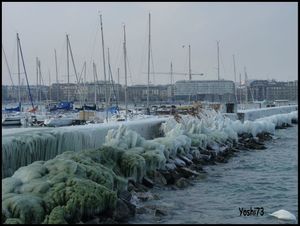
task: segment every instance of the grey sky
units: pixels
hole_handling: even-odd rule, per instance
[[[97,65],[98,76],[102,80],[103,76],[102,53],[99,16],[98,11],[102,13],[103,19],[105,46],[110,48],[111,63],[114,79],[116,79],[117,67],[120,67],[120,82],[124,85],[123,51],[122,47],[123,35],[122,23],[126,24],[127,49],[129,61],[128,84],[146,84],[147,78],[147,60],[148,14],[151,11],[151,31],[154,71],[166,72],[170,71],[170,61],[173,61],[173,71],[178,72],[188,72],[188,43],[192,49],[192,71],[205,73],[203,77],[195,76],[194,79],[217,79],[217,53],[216,40],[220,40],[220,77],[226,79],[234,80],[232,55],[235,54],[237,71],[242,73],[246,65],[249,79],[274,79],[284,81],[297,79],[298,63],[298,3],[203,3],[199,2],[151,3],[142,2],[138,3],[129,2],[69,3],[45,3],[41,2],[33,3],[2,3],[2,43],[6,52],[11,69],[15,74],[17,70],[16,43],[16,32],[19,32],[21,43],[30,84],[36,84],[36,71],[35,64],[37,55],[40,58],[44,81],[48,85],[49,81],[48,70],[51,74],[51,82],[55,81],[54,47],[57,50],[60,82],[66,82],[66,33],[70,34],[70,40],[76,64],[76,68],[80,73],[84,61],[87,60],[87,80],[92,80],[92,59]],[[151,82],[157,84],[168,84],[171,78],[166,75],[151,76]],[[2,84],[11,84],[5,63],[2,56]],[[176,75],[175,80],[188,79],[188,76],[182,76]],[[17,85],[17,75],[13,74],[13,80]],[[75,83],[75,75],[70,79]],[[70,73],[74,75],[72,66]]]

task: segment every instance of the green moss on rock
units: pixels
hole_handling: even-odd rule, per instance
[[[121,171],[125,177],[130,177],[136,180],[137,181],[141,181],[146,172],[146,163],[144,158],[140,155],[134,153],[126,152],[125,152],[123,156],[121,161],[120,166]]]
[[[43,221],[45,215],[44,206],[44,202],[42,198],[32,194],[15,194],[13,195],[7,195],[4,197],[2,197],[2,210],[8,218],[19,218],[22,222],[27,224],[32,223],[39,223]]]
[[[158,150],[149,150],[142,154],[141,154],[144,158],[146,162],[146,167],[147,171],[153,171],[151,170],[161,169],[165,166],[166,160],[166,159],[162,151]]]
[[[50,215],[47,215],[43,223],[44,224],[67,224],[69,223],[65,220],[64,215],[65,217],[65,212],[63,208],[64,207],[59,206],[55,207],[51,212]]]
[[[3,223],[6,224],[24,224],[24,223],[21,219],[17,218],[10,218],[6,219],[7,220]]]

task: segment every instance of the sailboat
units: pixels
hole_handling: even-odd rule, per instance
[[[27,75],[24,61],[23,54],[20,40],[18,32],[17,34],[17,49],[18,69],[18,75],[19,87],[18,92],[19,102],[19,106],[18,106],[14,108],[5,108],[5,111],[8,112],[18,112],[18,114],[21,110],[21,104],[20,85],[20,55],[21,57],[24,73],[26,78],[28,92],[32,107],[32,111],[35,111],[36,109],[34,106],[32,98],[30,89]],[[22,117],[19,115],[8,115],[10,116],[6,116],[2,121],[2,125],[6,126],[7,125],[18,125],[18,126],[22,124],[21,119],[22,121]]]
[[[6,116],[3,120],[2,118],[2,126],[21,126],[22,124],[21,116],[17,115],[12,115],[7,117]]]
[[[19,104],[17,107],[13,107],[9,108],[5,107],[5,111],[8,112],[20,112],[21,110],[21,103],[19,103]]]
[[[14,107],[5,107],[5,112],[20,112],[21,110],[21,104],[20,99],[19,97],[19,102],[18,106]],[[13,87],[14,85],[12,78],[11,71],[12,70],[10,70],[6,55],[4,49],[3,45],[2,44],[2,48],[4,56],[4,57],[7,67],[10,77]],[[19,86],[20,88],[20,83]]]
[[[113,114],[111,118],[110,117],[110,121],[127,121],[128,117],[128,113],[127,94],[127,65],[126,58],[127,60],[126,51],[126,35],[125,24],[123,24],[124,38],[123,44],[124,62],[125,83],[124,92],[125,90],[125,111],[121,110],[121,112],[118,107],[118,103],[116,103],[116,107],[110,107],[108,110]],[[110,71],[111,79],[113,82],[112,75],[111,70]],[[109,65],[109,70],[110,68],[110,63]],[[117,101],[117,98],[116,99]]]
[[[62,101],[57,105],[55,105],[48,110],[53,111],[59,110],[64,112],[64,114],[58,114],[53,117],[46,119],[45,118],[44,125],[47,126],[51,126],[55,127],[60,126],[67,126],[72,125],[74,120],[75,120],[74,115],[65,115],[66,111],[74,110],[73,109],[73,102],[69,101],[69,88],[68,86],[67,93],[67,101]],[[78,82],[77,74],[75,66],[71,48],[68,34],[66,35],[67,45],[67,66],[68,82],[69,85],[69,47],[73,64],[77,80]]]

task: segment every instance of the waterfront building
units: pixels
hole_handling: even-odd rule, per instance
[[[272,80],[255,80],[250,83],[248,93],[248,100],[261,101],[266,100],[270,101],[281,100],[285,100],[296,101],[298,98],[298,80],[285,82]]]
[[[89,82],[85,84],[80,84],[80,87],[76,84],[72,83],[68,85],[67,83],[56,84],[56,83],[52,84],[51,89],[52,95],[52,99],[57,100],[57,95],[59,100],[67,100],[68,98],[68,89],[69,91],[69,97],[70,101],[81,101],[79,100],[86,102],[94,103],[95,97],[95,87],[96,89],[96,98],[97,102],[104,102],[105,100],[105,82],[103,81],[96,81],[96,87],[94,82]],[[114,84],[114,88],[110,82],[106,82],[107,86],[107,94],[109,99],[110,97],[110,102],[115,101],[118,97],[118,95],[120,99],[124,98],[124,95],[122,90],[122,86],[119,84]]]
[[[297,100],[298,96],[298,81],[291,81],[289,82],[272,82],[266,89],[266,99],[274,101],[275,100],[289,100],[293,101]]]
[[[214,102],[236,102],[235,93],[235,86],[233,81],[227,80],[184,80],[175,82],[175,100],[182,100],[189,101],[196,100]]]
[[[15,103],[19,102],[18,101],[18,93],[20,88],[20,99],[21,103],[29,103],[30,101],[28,89],[29,88],[25,85],[21,85],[20,87],[16,86],[12,86],[2,85],[2,102]],[[30,90],[33,101],[35,103],[36,103],[38,99],[39,101],[48,100],[49,98],[49,87],[47,86],[40,86],[30,85]]]
[[[131,85],[133,86],[128,86],[127,90],[129,103],[139,104],[142,103],[146,103],[147,101],[147,85]],[[149,85],[149,101],[153,103],[159,103],[157,102],[167,101],[170,94],[170,90],[168,96],[168,90],[169,85]]]
[[[173,87],[170,84],[166,85],[149,85],[149,91],[150,93],[149,100],[152,104],[156,104],[175,100],[176,102],[197,101],[219,102],[224,103],[230,102],[237,103],[242,103],[256,101],[270,101],[281,100],[298,101],[298,80],[285,82],[280,82],[273,80],[253,80],[247,84],[247,99],[246,96],[246,87],[244,83],[242,86],[236,86],[236,98],[235,95],[235,85],[233,81],[225,80],[183,80],[177,81]],[[31,85],[30,87],[32,97],[35,103],[38,99],[39,102],[48,100],[57,101],[66,101],[68,98],[68,89],[69,91],[69,100],[76,102],[82,101],[90,103],[94,103],[95,97],[95,82],[90,82],[85,85],[81,84],[79,89],[77,84],[73,83],[59,83],[61,84],[54,83],[50,86],[39,86]],[[133,85],[127,87],[128,103],[137,104],[144,104],[147,100],[147,85]],[[117,84],[111,85],[107,80],[107,90],[110,103],[115,103],[118,97],[120,103],[124,103],[125,94],[123,85]],[[18,87],[14,86],[2,85],[2,102],[8,103],[9,102],[14,103],[18,102]],[[98,81],[96,85],[96,93],[97,103],[105,102],[105,85],[104,81]],[[22,84],[20,87],[21,98],[21,102],[29,102],[28,87]]]
[[[269,81],[267,80],[255,80],[250,83],[250,89],[249,91],[251,96],[250,100],[254,99],[256,101],[261,101],[266,100],[267,92],[267,88],[269,84]]]

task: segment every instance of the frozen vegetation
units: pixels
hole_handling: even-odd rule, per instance
[[[183,166],[192,159],[199,159],[202,151],[209,149],[217,153],[224,151],[223,147],[233,147],[238,141],[239,135],[250,134],[255,137],[262,133],[274,133],[275,128],[285,125],[290,125],[294,119],[298,119],[298,111],[289,113],[270,116],[254,121],[233,121],[214,111],[204,111],[196,117],[190,116],[184,116],[169,119],[160,126],[163,136],[149,140],[143,138],[140,134],[124,125],[114,129],[110,129],[106,135],[104,145],[99,148],[74,152],[70,151],[65,152],[48,161],[37,161],[27,166],[19,168],[12,176],[2,180],[2,223],[73,223],[84,222],[94,217],[116,211],[119,206],[119,195],[128,189],[129,181],[136,183],[141,183],[150,175],[159,170],[166,170],[174,168],[179,165]],[[75,146],[80,142],[86,142],[90,140],[81,140],[76,142],[73,140]],[[185,173],[194,173],[185,168]],[[46,149],[43,154],[48,154]]]

